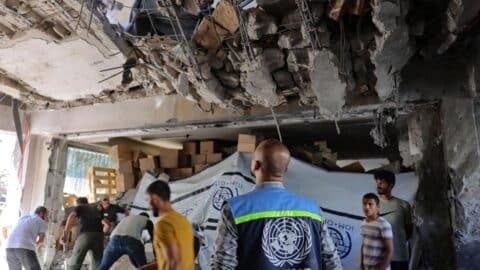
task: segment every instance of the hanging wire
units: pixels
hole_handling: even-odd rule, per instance
[[[82,0],[81,6],[79,14],[77,23],[75,27],[75,31],[77,30],[81,20],[81,18],[83,11],[85,3],[86,0]]]
[[[276,127],[279,140],[279,141],[283,143],[283,140],[279,124],[278,120],[274,111],[273,106],[270,107],[271,111]]]

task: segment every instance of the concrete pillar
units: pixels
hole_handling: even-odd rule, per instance
[[[63,203],[63,193],[65,178],[65,174],[67,159],[67,142],[64,140],[53,138],[50,145],[51,153],[49,160],[49,167],[45,186],[44,205],[50,211],[49,216],[49,222],[46,240],[45,248],[42,255],[43,259],[43,269],[49,269],[55,254],[55,249],[56,235],[59,229],[61,221],[64,218],[62,209]]]
[[[455,269],[455,262],[452,227],[451,224],[450,203],[448,197],[448,193],[450,186],[450,180],[445,165],[443,155],[443,147],[441,117],[438,107],[433,109],[428,109],[420,110],[412,114],[408,121],[410,149],[421,153],[417,158],[415,165],[419,182],[419,187],[414,205],[414,222],[416,226],[416,249],[420,251],[419,254],[421,266],[415,265],[413,269]]]
[[[454,209],[454,230],[457,260],[459,269],[472,269],[480,265],[480,228],[480,188],[480,99],[464,98],[452,98],[443,100],[442,105],[443,129],[445,144],[445,159],[452,185]]]

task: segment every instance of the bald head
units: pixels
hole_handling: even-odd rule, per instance
[[[268,139],[261,142],[256,149],[252,159],[252,164],[251,168],[257,179],[257,183],[259,182],[272,181],[281,181],[283,177],[287,170],[290,159],[290,153],[287,147],[277,140],[272,139]]]

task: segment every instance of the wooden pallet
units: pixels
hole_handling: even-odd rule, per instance
[[[107,195],[111,198],[115,197],[117,193],[116,188],[116,173],[115,169],[104,168],[96,167],[90,167],[88,171],[89,184],[90,194],[89,199],[90,203],[99,201],[101,198],[101,196]]]

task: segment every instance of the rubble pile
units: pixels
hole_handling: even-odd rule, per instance
[[[270,107],[284,103],[291,97],[299,98],[301,104],[318,106],[326,113],[333,114],[341,110],[346,103],[346,95],[374,95],[386,99],[390,97],[385,88],[392,89],[391,83],[394,79],[395,73],[400,70],[409,58],[411,54],[401,54],[401,62],[392,57],[394,53],[407,51],[408,31],[405,27],[405,14],[401,13],[396,17],[382,16],[392,11],[391,3],[379,4],[372,10],[367,6],[362,6],[365,12],[356,11],[357,15],[347,20],[335,17],[338,21],[332,20],[329,16],[330,6],[328,1],[316,1],[308,2],[314,28],[321,44],[321,48],[314,48],[310,42],[299,10],[294,1],[257,1],[257,7],[239,11],[228,0],[221,0],[211,14],[201,18],[191,41],[184,42],[156,35],[135,39],[135,46],[141,50],[144,57],[140,58],[139,76],[148,81],[147,85],[164,88],[166,94],[177,93],[195,102],[202,100],[230,109],[239,110],[255,105]],[[406,36],[405,42],[391,46],[387,45],[400,35]],[[191,5],[189,0],[177,9],[192,12],[184,5]],[[396,25],[391,21],[404,21]],[[377,90],[377,84],[382,88],[381,92]],[[279,7],[293,7],[288,9]]]

